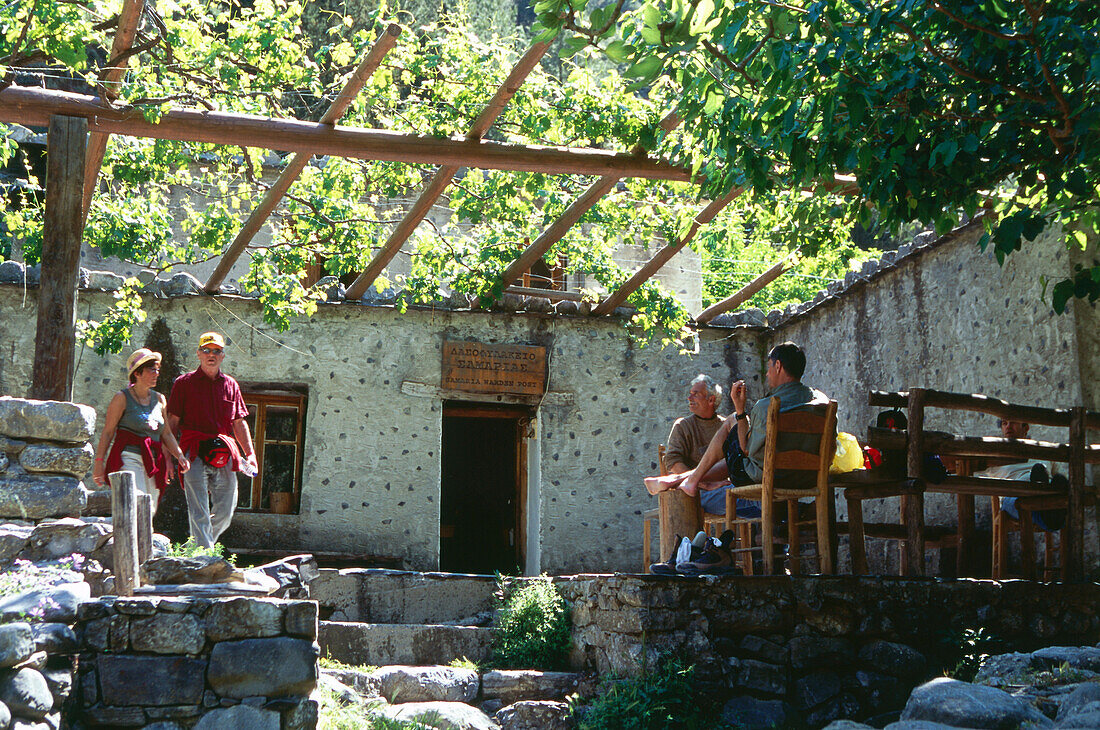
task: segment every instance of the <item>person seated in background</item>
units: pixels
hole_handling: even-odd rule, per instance
[[[769,394],[755,403],[750,413],[747,409],[747,387],[741,379],[731,384],[730,393],[735,412],[723,422],[695,468],[683,473],[644,479],[650,493],[678,488],[691,495],[701,492],[702,507],[710,514],[725,514],[725,492],[730,486],[725,479],[738,486],[760,483],[763,476],[763,467],[767,413],[771,396],[779,397],[781,412],[827,406],[828,396],[800,382],[806,366],[805,352],[794,343],[786,342],[774,347],[769,353],[765,379]],[[790,443],[784,448],[797,448],[812,453],[818,451],[818,436],[802,434],[784,434]],[[743,517],[756,517],[760,515],[758,502],[738,499],[737,514]]]
[[[1023,481],[1028,481],[1038,484],[1050,484],[1063,491],[1068,491],[1068,480],[1062,475],[1053,472],[1053,465],[1037,460],[996,466],[975,473],[975,476]],[[1056,510],[1035,511],[1032,516],[1034,525],[1045,531],[1059,531],[1065,523],[1066,510]],[[1000,419],[999,424],[1003,438],[1009,439],[1027,439],[1030,426],[1027,422]],[[1015,520],[1020,520],[1016,497],[1005,497],[1000,500],[1001,510]]]
[[[677,419],[674,423],[668,438],[664,458],[664,466],[667,473],[676,474],[685,472],[695,467],[702,457],[715,434],[726,419],[716,413],[722,394],[722,386],[706,375],[700,374],[691,381],[687,398],[690,415]]]

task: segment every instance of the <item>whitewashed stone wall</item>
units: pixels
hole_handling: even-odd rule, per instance
[[[1055,316],[1041,299],[1040,273],[1056,279],[1071,271],[1071,253],[1053,236],[1027,246],[1002,268],[974,245],[979,231],[965,230],[947,240],[906,248],[896,263],[873,267],[786,319],[778,313],[721,318],[720,322],[770,322],[773,326],[704,327],[694,354],[634,344],[619,322],[542,314],[412,309],[402,315],[391,308],[330,303],[281,334],[261,322],[258,303],[248,299],[189,296],[148,299],[150,319],[165,318],[184,367],[193,367],[193,347],[199,333],[218,328],[231,338],[224,369],[244,381],[302,384],[309,388],[301,515],[240,515],[233,526],[244,542],[271,547],[348,551],[401,557],[410,568],[430,569],[438,565],[442,403],[438,399],[403,393],[402,383],[439,384],[442,341],[446,338],[548,346],[551,398],[539,408],[535,447],[530,450],[529,566],[549,572],[639,570],[642,511],[654,506],[639,477],[656,469],[656,446],[666,440],[673,419],[686,413],[686,387],[695,373],[706,372],[725,384],[732,378],[746,378],[752,399],[763,396],[762,365],[768,346],[789,338],[805,346],[810,360],[805,380],[839,400],[841,428],[861,435],[875,412],[865,400],[870,389],[901,390],[916,386],[985,394],[1036,405],[1099,407],[1100,339],[1097,312],[1077,301],[1066,316]],[[31,379],[36,290],[10,285],[0,289],[0,394],[25,395]],[[74,399],[104,412],[111,394],[125,383],[124,354],[105,358],[79,349]],[[932,412],[929,427],[995,434],[993,418],[962,420],[956,413]],[[94,318],[111,302],[109,292],[81,291],[78,316]],[[931,497],[929,522],[953,524],[954,508],[949,500]],[[895,503],[865,507],[870,520],[896,519]],[[988,525],[988,504],[979,499],[979,526]],[[1089,518],[1086,546],[1095,551],[1094,522]],[[1052,429],[1035,429],[1040,438],[1062,437]],[[134,346],[142,344],[148,332],[135,332]]]
[[[549,353],[549,391],[563,395],[539,408],[533,471],[538,481],[538,503],[529,506],[529,525],[538,524],[533,543],[538,569],[550,572],[636,570],[640,567],[641,513],[655,504],[642,486],[640,477],[656,470],[657,445],[666,439],[673,420],[685,413],[688,382],[701,370],[725,382],[732,368],[759,379],[757,333],[745,331],[731,340],[702,338],[701,353],[681,355],[675,348],[637,347],[619,322],[536,314],[482,313],[411,309],[403,315],[390,308],[343,304],[323,305],[313,319],[296,321],[288,332],[278,333],[262,323],[256,301],[231,297],[148,298],[149,322],[164,317],[184,368],[194,367],[194,344],[201,332],[218,328],[230,337],[224,369],[242,381],[296,383],[309,387],[300,516],[239,514],[232,529],[256,546],[345,551],[402,557],[409,567],[427,569],[438,566],[442,406],[438,399],[403,394],[403,382],[439,384],[443,338],[546,345]],[[0,394],[24,394],[31,382],[36,290],[0,285],[0,343]],[[79,348],[73,400],[93,406],[102,418],[111,395],[125,384],[124,353],[104,358]],[[110,293],[81,291],[78,316],[95,318],[110,302]],[[148,331],[134,332],[134,347],[143,343]]]
[[[839,428],[862,436],[879,409],[867,405],[869,390],[897,391],[917,387],[990,395],[1017,403],[1051,407],[1086,406],[1095,410],[1100,403],[1096,377],[1100,370],[1100,319],[1096,310],[1083,301],[1072,302],[1066,314],[1057,316],[1042,298],[1041,275],[1056,281],[1071,274],[1073,264],[1085,254],[1068,252],[1060,235],[1048,234],[1022,248],[999,266],[992,252],[979,250],[980,225],[973,225],[936,242],[926,241],[906,249],[907,255],[864,280],[851,276],[847,289],[780,324],[767,338],[769,346],[788,339],[805,346],[809,362],[804,380],[839,400]],[[975,435],[1000,435],[995,418],[930,408],[925,427]],[[953,525],[957,521],[954,499],[947,495],[928,495],[925,514],[931,523]],[[867,521],[893,521],[898,517],[897,499],[864,505]],[[1061,442],[1068,438],[1067,428],[1035,427],[1032,436]],[[1096,558],[1095,521],[1086,518],[1086,548],[1093,562]],[[990,527],[989,500],[977,499],[977,526]],[[878,545],[888,562],[896,559],[896,550]],[[838,513],[846,513],[841,499]],[[1090,433],[1093,442],[1100,434]]]

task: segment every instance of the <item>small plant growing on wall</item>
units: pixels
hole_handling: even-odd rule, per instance
[[[637,677],[604,679],[599,694],[586,705],[575,699],[571,702],[571,708],[580,730],[714,730],[726,730],[732,727],[716,718],[717,709],[700,697],[695,680],[695,667],[671,656],[664,656],[653,666],[643,666],[641,675]]]
[[[946,676],[972,683],[986,658],[1003,650],[1004,641],[984,628],[976,628],[967,628],[957,632],[944,633],[941,640],[945,646],[949,655],[949,668],[945,672]]]
[[[570,645],[570,618],[568,605],[547,576],[512,583],[503,578],[498,578],[498,598],[502,603],[495,628],[492,658],[493,666],[508,669],[535,669],[552,670],[566,667]]]

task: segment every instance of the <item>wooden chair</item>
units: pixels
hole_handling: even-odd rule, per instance
[[[1021,574],[1025,579],[1034,580],[1036,576],[1036,553],[1035,538],[1041,534],[1043,539],[1042,579],[1048,581],[1058,579],[1064,581],[1068,578],[1067,565],[1061,554],[1066,538],[1066,525],[1056,531],[1045,531],[1035,526],[1033,516],[1034,512],[1056,509],[1068,509],[1068,495],[1021,497],[1017,499],[1016,506],[1020,519],[1016,520],[1001,509],[1001,497],[991,496],[992,530],[992,576],[996,581],[1008,577],[1008,550],[1009,534],[1014,531],[1019,532],[1021,539]],[[1095,506],[1097,501],[1095,491],[1088,491],[1083,501],[1083,506]]]
[[[652,539],[652,523],[656,520],[658,524],[659,554],[661,558],[670,555],[677,531],[689,537],[693,536],[703,524],[703,515],[701,503],[698,496],[691,498],[679,489],[662,492],[658,496],[658,507],[643,512],[643,563],[642,572],[646,573],[653,562]],[[664,476],[668,473],[664,463],[665,445],[658,445],[658,451],[660,474]]]
[[[808,410],[780,413],[780,400],[773,396],[768,409],[762,484],[729,488],[726,494],[725,529],[746,529],[753,523],[760,523],[764,571],[768,576],[774,572],[775,504],[786,502],[788,518],[786,543],[789,547],[792,574],[799,572],[800,530],[805,525],[814,523],[820,573],[832,574],[835,569],[833,557],[834,523],[832,489],[829,484],[828,473],[835,448],[837,403],[830,400],[824,414]],[[820,434],[819,450],[817,454],[799,450],[780,450],[780,435],[789,433]],[[800,471],[814,473],[814,486],[800,488],[785,487],[777,483],[778,471]],[[750,519],[736,517],[736,501],[737,497],[761,501],[761,518]],[[799,498],[814,498],[814,509],[811,518],[799,509]],[[755,549],[743,544],[741,551]]]

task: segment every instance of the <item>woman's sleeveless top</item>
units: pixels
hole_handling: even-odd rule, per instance
[[[159,443],[161,430],[165,422],[165,416],[161,403],[160,395],[154,390],[150,391],[149,405],[143,405],[138,402],[128,387],[122,391],[125,397],[125,410],[119,422],[119,427],[124,428],[143,437],[150,437]],[[127,450],[137,451],[136,447],[127,447]]]

